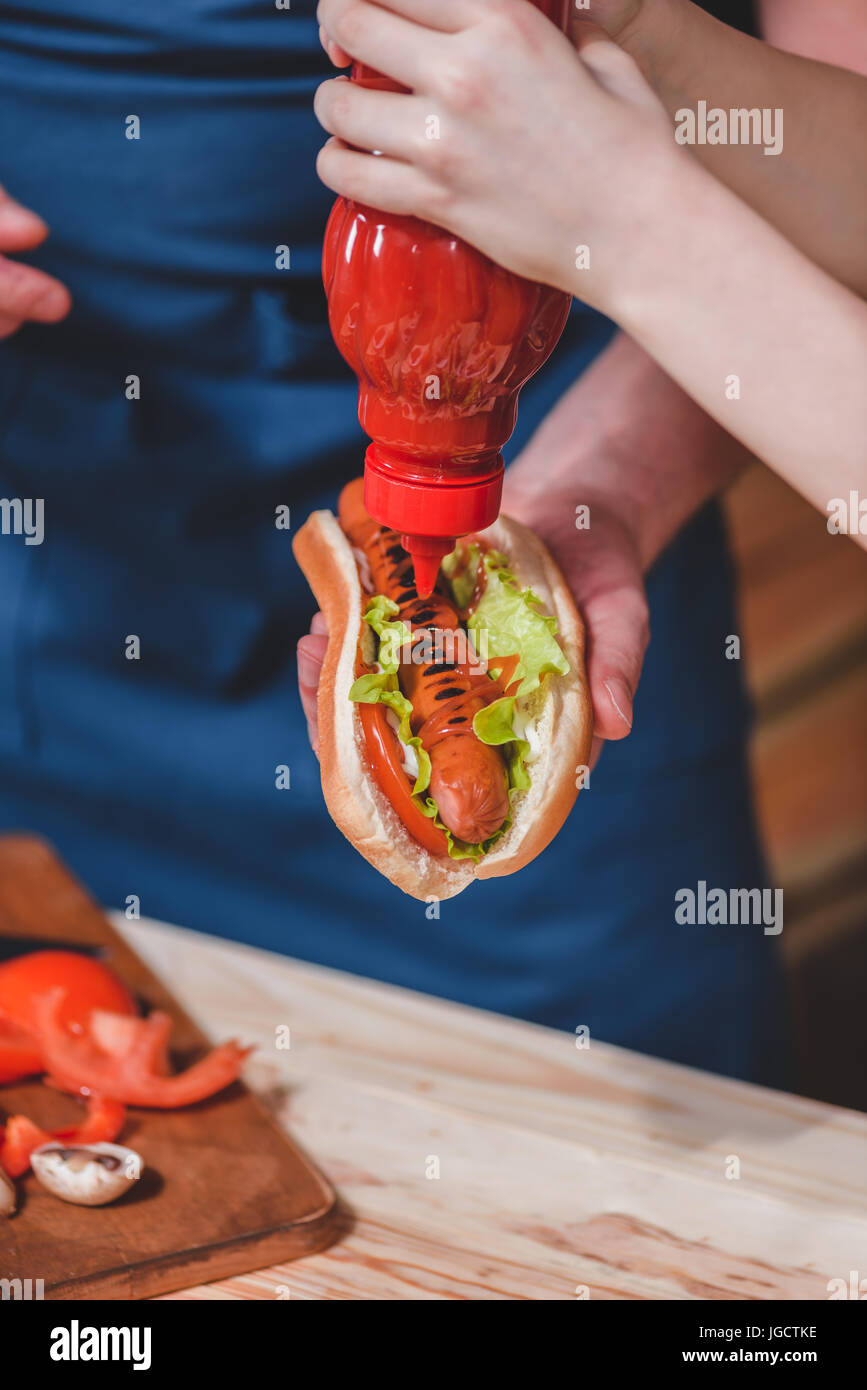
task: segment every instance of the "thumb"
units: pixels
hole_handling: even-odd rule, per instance
[[[585,623],[587,638],[586,664],[597,738],[621,739],[631,731],[633,704],[649,639],[649,619],[639,544],[634,526],[619,516],[602,500],[591,503],[592,525],[585,530],[575,530],[575,496],[573,486],[533,492],[522,490],[520,477],[513,473],[504,492],[504,507],[545,541],[558,563]]]
[[[633,704],[649,639],[648,608],[642,584],[632,581],[599,591],[579,601],[587,627],[588,643],[588,676],[594,712],[596,736],[606,739],[621,739],[631,731],[633,719]]]

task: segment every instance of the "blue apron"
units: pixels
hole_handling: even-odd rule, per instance
[[[0,10],[0,182],[53,227],[50,241],[31,259],[69,284],[76,308],[62,326],[29,326],[0,346],[0,497],[44,498],[45,543],[0,535],[0,827],[42,832],[107,905],[137,897],[145,914],[550,1025],[749,1079],[785,1081],[786,1045],[774,940],[758,927],[686,927],[675,923],[675,893],[704,879],[709,885],[755,887],[763,882],[743,753],[748,720],[738,663],[722,659],[725,635],[737,630],[720,516],[708,507],[675,541],[650,578],[653,635],[630,739],[610,747],[555,846],[515,877],[476,887],[442,905],[438,921],[380,877],[346,843],[328,819],[295,688],[294,643],[308,625],[313,602],[274,513],[288,505],[294,529],[360,469],[364,444],[355,416],[356,384],[331,343],[319,275],[320,240],[332,196],[316,182],[313,158],[322,141],[310,100],[326,69],[309,0],[285,10],[251,0],[174,0],[129,7],[112,0],[29,0]],[[577,307],[553,361],[524,393],[511,457],[612,332],[607,322]],[[279,246],[290,248],[290,269],[277,269]],[[277,788],[279,766],[289,767],[289,787]]]

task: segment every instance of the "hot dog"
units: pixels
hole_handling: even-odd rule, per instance
[[[443,575],[430,598],[420,599],[399,536],[371,519],[364,508],[361,479],[343,489],[336,517],[327,511],[313,513],[292,544],[327,621],[329,642],[318,690],[319,753],[323,792],[333,819],[358,851],[403,890],[420,899],[451,897],[475,880],[512,873],[540,853],[558,831],[573,805],[589,755],[592,721],[584,664],[584,629],[565,581],[545,546],[526,528],[504,516],[479,537],[467,538],[479,558],[477,587],[467,608],[466,585],[459,600]],[[409,630],[410,638],[460,636],[464,622],[491,638],[489,670],[446,650],[384,657],[385,626],[400,622]]]
[[[452,660],[402,661],[399,676],[401,688],[413,705],[412,732],[418,735],[431,760],[430,790],[445,826],[462,841],[483,843],[499,830],[510,811],[506,767],[500,750],[480,742],[471,725],[475,714],[503,692],[497,683],[484,679],[486,690]],[[354,549],[364,552],[376,592],[393,599],[410,631],[456,632],[461,626],[455,604],[438,588],[427,600],[418,598],[413,580],[411,560],[402,547],[398,535],[372,520],[364,508],[362,479],[356,479],[344,488],[338,502],[339,521]]]

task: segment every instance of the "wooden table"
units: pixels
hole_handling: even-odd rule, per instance
[[[867,1276],[867,1116],[728,1081],[595,1042],[581,1050],[570,1036],[155,923],[129,923],[117,915],[113,920],[214,1038],[237,1034],[259,1045],[247,1077],[339,1189],[347,1210],[345,1236],[323,1255],[168,1296],[177,1299],[809,1299],[827,1300],[829,1279]],[[277,1046],[289,1027],[290,1048]]]

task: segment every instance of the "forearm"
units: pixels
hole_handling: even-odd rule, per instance
[[[867,486],[864,443],[867,436],[867,408],[863,392],[864,363],[867,359],[867,306],[806,259],[750,209],[712,179],[687,164],[688,178],[673,178],[666,189],[666,216],[648,228],[639,253],[623,263],[600,306],[614,317],[709,414],[824,512],[830,499]]]
[[[513,497],[517,489],[530,496],[551,492],[569,494],[574,506],[588,505],[593,513],[594,502],[603,502],[635,536],[645,571],[684,524],[708,499],[726,486],[750,458],[749,452],[704,412],[632,339],[621,333],[548,415],[519,460],[508,472],[508,488]],[[574,516],[568,520],[574,535]]]
[[[854,73],[787,53],[720,23],[687,0],[643,0],[637,14],[617,36],[618,43],[635,58],[672,118],[682,109],[696,110],[699,101],[723,110],[758,108],[783,111],[783,149],[779,155],[766,155],[761,144],[696,144],[689,146],[694,156],[811,258],[858,293],[867,294],[867,180],[856,173],[864,168],[863,131],[867,122],[867,79]]]

